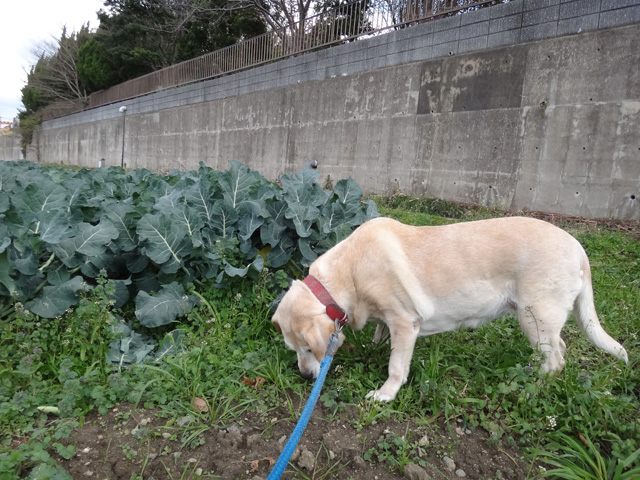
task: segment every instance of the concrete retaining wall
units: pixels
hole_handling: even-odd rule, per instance
[[[18,134],[10,134],[2,133],[0,136],[0,160],[13,161],[24,159],[21,150],[21,136]]]
[[[298,170],[309,157],[317,159],[324,179],[351,176],[368,192],[389,193],[396,191],[516,209],[540,210],[590,217],[640,218],[640,0],[517,1],[433,22],[268,65],[234,75],[126,101],[127,113],[119,114],[120,103],[45,122],[38,138],[41,161],[95,166],[101,157],[109,164],[121,164],[124,129],[124,161],[127,167],[161,170],[196,168],[200,160],[216,168],[226,169],[229,160],[237,159],[275,180],[283,171]]]

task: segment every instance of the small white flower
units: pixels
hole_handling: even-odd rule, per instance
[[[557,425],[557,421],[556,416],[550,415],[546,417],[546,428],[550,430],[554,430]]]

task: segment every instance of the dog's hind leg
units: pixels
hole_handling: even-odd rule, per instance
[[[533,349],[541,352],[544,356],[544,361],[541,367],[542,371],[552,374],[561,371],[565,365],[564,355],[566,351],[566,346],[560,335],[562,329],[568,316],[568,310],[558,306],[542,306],[538,305],[534,306],[530,305],[518,308],[518,316],[521,327],[523,331],[529,340]]]
[[[389,341],[390,334],[386,324],[382,323],[377,324],[373,338],[373,343],[378,344],[384,343]]]
[[[373,397],[375,400],[387,402],[393,400],[396,396],[400,388],[407,380],[414,349],[419,332],[419,321],[405,318],[397,318],[386,322],[390,332],[391,352],[389,363],[389,377],[380,389],[368,393],[367,398]]]

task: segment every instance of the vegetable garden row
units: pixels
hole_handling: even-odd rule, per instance
[[[145,169],[126,171],[118,167],[76,170],[24,162],[0,162],[0,319],[13,315],[16,302],[42,318],[56,318],[75,305],[80,291],[93,288],[101,275],[115,281],[115,292],[112,299],[117,308],[135,303],[135,316],[142,326],[151,328],[167,325],[190,310],[198,300],[187,287],[206,278],[223,285],[228,277],[255,275],[267,266],[284,268],[292,275],[300,274],[299,268],[309,264],[320,254],[348,235],[355,227],[378,214],[373,200],[361,201],[363,192],[353,179],[340,180],[332,190],[325,191],[315,181],[319,175],[311,169],[283,175],[280,184],[270,181],[241,163],[232,161],[228,170],[220,173],[202,164],[198,171],[173,171],[163,175]],[[123,334],[135,335],[130,328],[125,328]]]

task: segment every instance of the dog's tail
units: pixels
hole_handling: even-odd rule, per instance
[[[628,363],[628,355],[624,347],[614,339],[602,328],[595,309],[593,289],[591,279],[591,274],[588,260],[585,255],[582,265],[582,269],[585,281],[582,289],[576,299],[574,307],[574,313],[578,324],[589,340],[596,346],[603,350]]]

